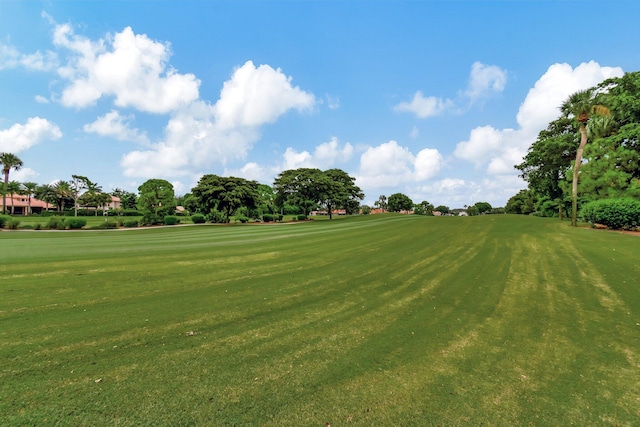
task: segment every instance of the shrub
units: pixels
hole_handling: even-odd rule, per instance
[[[139,221],[136,219],[128,219],[130,220],[125,220],[122,225],[126,228],[135,228],[139,226]]]
[[[78,217],[74,217],[76,218],[67,218],[64,222],[66,228],[73,229],[80,229],[85,226],[86,226],[87,222],[86,219]]]
[[[593,225],[596,224],[601,224],[613,229],[637,229],[640,225],[640,201],[628,198],[623,199],[604,199],[591,202],[584,205],[580,212],[582,218]]]
[[[226,222],[226,218],[223,212],[216,211],[212,211],[209,215],[209,221],[213,223],[224,223]]]
[[[304,215],[299,215],[297,216],[297,220],[303,221],[301,220],[305,220],[308,218]]]
[[[45,228],[51,230],[63,230],[65,229],[65,225],[62,219],[62,218],[53,216],[55,217],[50,217],[48,221],[45,225]]]
[[[241,221],[239,222],[244,223],[248,222],[249,218],[247,216],[243,215],[236,215],[235,217],[236,221]]]
[[[34,229],[34,225],[32,224],[23,224],[23,225],[18,228],[20,229]]]
[[[108,220],[110,221],[105,221],[95,226],[91,227],[93,229],[115,229],[119,226],[118,225],[116,221]]]
[[[34,230],[41,230],[42,226],[40,223],[36,223],[34,226]]]
[[[195,224],[201,224],[206,222],[206,219],[204,215],[200,214],[195,214],[191,216],[191,221]]]
[[[175,225],[179,223],[179,219],[175,216],[164,216],[164,224],[167,225]]]
[[[264,222],[272,222],[274,220],[274,216],[271,214],[263,214],[262,218]]]
[[[18,229],[19,223],[20,225],[20,220],[19,220],[12,218],[7,223],[7,228],[14,230]]]
[[[0,228],[4,228],[5,224],[11,219],[11,217],[5,216],[0,216]]]

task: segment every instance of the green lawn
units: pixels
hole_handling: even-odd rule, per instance
[[[0,425],[116,425],[325,426],[335,426],[522,425],[638,425],[640,413],[640,237],[570,226],[557,220],[502,215],[463,218],[379,215],[323,221],[274,225],[210,226],[83,232],[0,232]]]

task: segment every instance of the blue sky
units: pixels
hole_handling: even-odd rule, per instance
[[[366,194],[365,203],[371,204],[382,194],[405,193],[415,201],[458,207],[484,201],[500,207],[525,184],[514,169],[541,129],[558,116],[558,107],[571,93],[597,84],[604,79],[640,69],[640,2],[631,0],[592,1],[160,1],[0,1],[0,151],[14,152],[25,164],[11,179],[44,183],[70,179],[72,174],[87,176],[108,191],[118,187],[133,191],[148,178],[165,178],[174,184],[177,194],[187,193],[204,173],[239,176],[270,184],[280,171],[299,167],[340,168],[351,174]]]

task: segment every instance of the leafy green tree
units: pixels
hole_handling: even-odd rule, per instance
[[[271,214],[276,213],[276,197],[274,192],[273,187],[265,184],[258,184],[256,189],[258,196],[256,208],[257,218],[262,219],[262,215],[266,213]]]
[[[28,202],[28,214],[32,214],[31,203],[32,197],[35,195],[38,187],[38,184],[35,182],[25,182],[23,183],[22,184],[22,193],[27,196]]]
[[[406,195],[402,193],[395,193],[390,195],[388,199],[388,210],[391,212],[395,212],[408,211],[412,209],[414,204],[412,200]]]
[[[535,205],[537,198],[533,189],[528,188],[519,191],[516,195],[512,196],[507,202],[505,206],[505,212],[511,214],[522,214],[527,215],[535,212]]]
[[[212,174],[202,176],[196,186],[191,191],[197,202],[198,209],[203,213],[211,215],[214,212],[222,212],[224,216],[224,220],[227,224],[230,218],[240,207],[255,208],[259,199],[257,182],[235,177],[222,177]]]
[[[434,210],[434,211],[439,212],[444,215],[444,214],[448,214],[450,210],[449,207],[448,207],[444,205],[438,205]]]
[[[70,195],[73,200],[74,208],[74,216],[78,217],[77,216],[78,210],[78,202],[83,193],[83,192],[96,185],[96,184],[90,181],[87,177],[78,175],[72,175],[71,181],[69,181]]]
[[[330,219],[332,219],[332,209],[343,207],[348,213],[352,213],[359,208],[359,201],[363,199],[364,195],[358,186],[355,185],[355,179],[340,169],[330,169],[318,175],[318,180],[316,184],[319,191],[319,203],[326,208]]]
[[[2,169],[4,177],[3,198],[3,214],[6,214],[6,197],[8,190],[9,177],[11,169],[18,171],[23,166],[23,162],[15,155],[11,153],[6,152],[2,152],[0,155],[0,164],[2,165]]]
[[[162,224],[165,216],[174,214],[175,210],[175,198],[173,186],[170,182],[162,179],[149,179],[138,187],[139,195],[137,202],[138,209],[143,212],[143,217],[142,221],[145,225]]]
[[[482,215],[483,214],[491,212],[492,208],[492,206],[487,202],[477,202],[474,206],[477,210],[478,214]]]
[[[361,211],[363,215],[367,215],[371,213],[372,208],[371,207],[367,205],[363,205],[361,208]]]
[[[325,185],[322,178],[323,174],[321,170],[313,168],[298,168],[300,169],[287,170],[280,173],[276,178],[273,186],[276,197],[276,203],[279,207],[288,204],[298,206],[303,210],[305,216],[308,216],[310,209],[319,204],[321,199],[321,195]]]
[[[563,218],[563,202],[565,198],[564,183],[572,161],[575,157],[579,140],[577,136],[577,127],[574,120],[565,117],[561,117],[550,123],[547,129],[540,132],[537,139],[531,146],[523,162],[515,167],[522,172],[521,177],[527,181],[530,189],[534,190],[534,194],[542,199],[555,201],[560,219]]]
[[[572,226],[577,226],[577,212],[578,180],[579,172],[582,162],[583,151],[588,141],[587,130],[587,124],[591,116],[596,115],[610,115],[609,109],[597,103],[595,96],[595,92],[592,88],[587,90],[579,91],[571,95],[563,104],[561,108],[562,113],[568,117],[572,117],[579,123],[580,141],[576,154],[575,162],[573,167],[572,186],[572,215],[571,222]]]
[[[432,204],[427,201],[423,201],[414,206],[414,214],[419,215],[432,215],[433,213],[434,208],[433,204]]]
[[[378,199],[378,200],[375,201],[374,204],[375,207],[383,210],[383,212],[387,210],[388,208],[387,197],[384,195],[380,195]]]
[[[135,193],[129,192],[125,190],[120,188],[115,188],[110,194],[120,199],[120,207],[123,209],[137,209],[137,196]]]

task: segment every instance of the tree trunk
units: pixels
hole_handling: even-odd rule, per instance
[[[9,173],[7,170],[4,175],[4,179],[3,198],[3,214],[6,214],[6,192],[8,185],[8,181]]]
[[[582,160],[582,155],[587,142],[587,138],[586,125],[581,123],[580,130],[581,137],[581,141],[577,151],[576,156],[575,162],[573,170],[572,193],[572,214],[571,225],[575,227],[577,226],[577,206],[578,184],[578,175]]]

